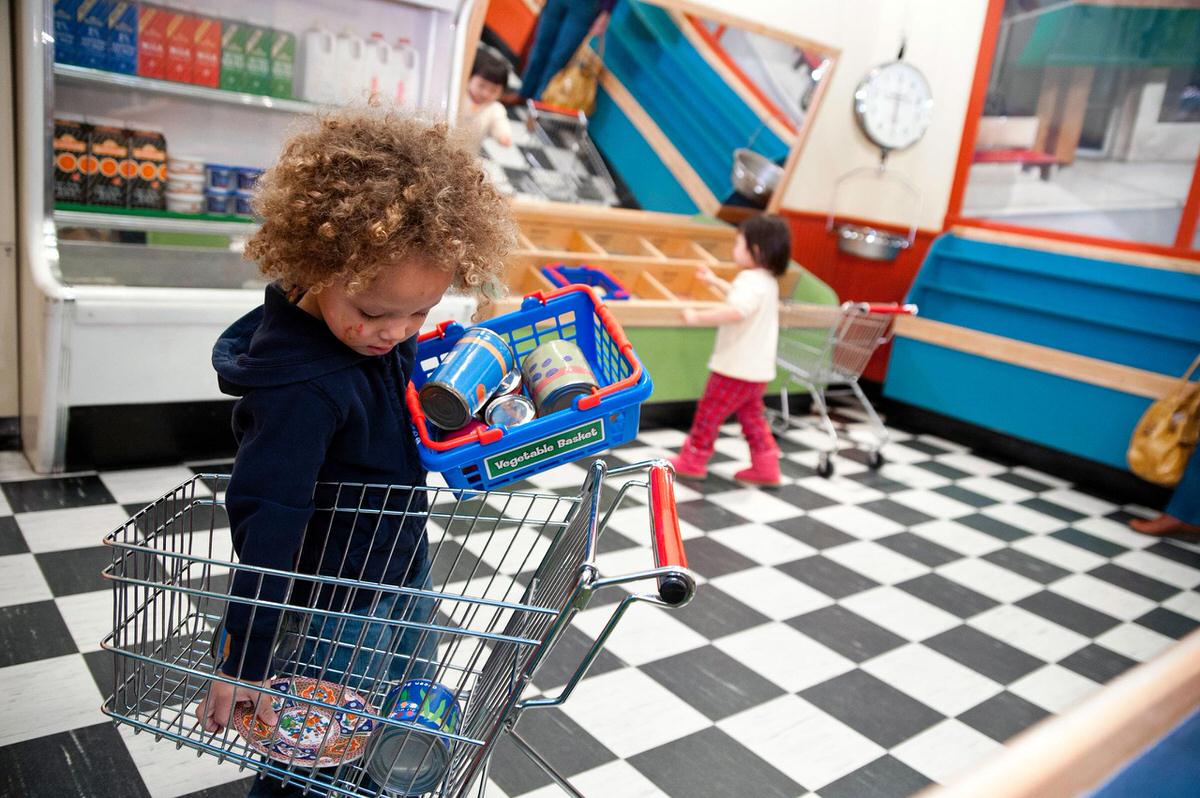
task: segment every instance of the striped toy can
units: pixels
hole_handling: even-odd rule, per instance
[[[576,397],[591,394],[598,387],[596,378],[584,354],[573,341],[559,339],[543,342],[527,356],[522,365],[522,369],[526,386],[537,408],[540,417],[571,407]]]
[[[506,375],[516,368],[516,359],[512,348],[504,338],[492,330],[482,327],[470,327],[418,392],[421,408],[431,423],[444,430],[456,430],[466,426],[497,389]]]

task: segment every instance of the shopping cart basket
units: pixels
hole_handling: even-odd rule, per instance
[[[882,447],[888,442],[888,432],[857,382],[875,350],[892,338],[894,319],[899,315],[911,315],[917,312],[916,305],[853,303],[846,302],[839,308],[817,308],[784,302],[776,362],[786,373],[781,390],[781,413],[777,416],[779,432],[791,426],[787,389],[788,381],[796,382],[810,393],[824,429],[830,440],[830,450],[820,452],[817,469],[819,475],[829,478],[834,472],[833,456],[839,451],[839,438],[828,413],[827,388],[848,386],[867,414],[874,434],[875,444],[868,451],[868,466],[878,469],[883,463]]]
[[[673,473],[662,460],[610,469],[599,459],[591,464],[578,496],[473,491],[459,496],[450,489],[344,484],[319,485],[315,493],[316,513],[371,524],[417,522],[428,532],[431,574],[427,589],[402,588],[345,574],[333,577],[241,565],[231,553],[222,518],[226,475],[199,475],[154,502],[105,538],[114,558],[103,574],[113,583],[114,630],[102,644],[116,656],[113,689],[102,710],[115,721],[304,788],[314,795],[357,796],[411,795],[464,796],[475,787],[482,796],[489,755],[505,734],[571,795],[580,794],[518,735],[514,728],[523,710],[558,705],[567,700],[630,605],[640,601],[668,608],[684,607],[694,595],[695,581],[686,564],[674,502]],[[221,731],[207,733],[194,714],[211,680],[237,684],[214,669],[213,638],[230,601],[252,605],[255,612],[281,613],[271,685],[255,695],[281,708],[279,725],[254,729],[255,747],[235,731],[233,712]],[[598,592],[649,580],[658,583],[654,593],[622,594],[606,624],[557,695],[528,698],[522,692],[575,615]],[[597,540],[613,512],[640,489],[646,489],[655,568],[604,577],[594,562]],[[442,752],[440,768],[425,786],[381,785],[370,778],[372,738],[385,733]],[[297,598],[323,589],[356,591],[376,605],[389,600],[427,601],[433,608],[425,618],[386,612],[368,620],[354,643],[335,632],[324,638],[304,632],[364,618]],[[440,686],[443,703],[454,704],[454,724],[431,727],[419,717],[406,721],[387,711],[386,698],[417,673]],[[227,593],[231,577],[240,572],[287,582],[288,600],[278,602]],[[344,666],[342,676],[313,652],[353,646],[350,662],[368,662],[371,667]],[[398,653],[401,628],[437,645],[416,645],[411,657]],[[623,477],[610,503],[600,506],[605,477]],[[259,706],[241,708],[249,728]],[[436,655],[422,660],[418,652],[436,648]],[[309,755],[299,748],[307,738]]]

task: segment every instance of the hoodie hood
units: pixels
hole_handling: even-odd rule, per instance
[[[352,350],[335,337],[322,320],[311,315],[290,301],[278,286],[271,284],[266,288],[264,304],[244,316],[228,328],[219,338],[213,349],[212,360],[222,392],[235,396],[244,395],[248,389],[280,386],[312,380],[356,365],[370,357]]]

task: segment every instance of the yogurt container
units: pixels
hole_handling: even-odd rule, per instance
[[[247,191],[239,190],[234,193],[235,200],[234,213],[239,216],[250,217],[254,215],[252,205],[253,191]]]
[[[168,193],[191,194],[201,198],[204,194],[206,183],[204,175],[176,174],[168,164]]]
[[[236,189],[236,169],[231,166],[221,164],[207,163],[205,166],[206,188],[219,191],[230,191]]]
[[[233,215],[236,205],[236,197],[234,191],[222,191],[209,189],[204,192],[204,211],[209,214],[216,215]]]
[[[205,208],[204,195],[197,193],[180,193],[169,191],[166,194],[166,204],[167,210],[175,213],[196,214],[204,213]]]
[[[236,172],[237,190],[242,191],[249,192],[253,190],[257,181],[262,174],[264,170],[259,168],[251,167],[237,167]]]
[[[203,177],[205,173],[205,162],[203,158],[192,156],[171,154],[168,158],[167,163],[169,178],[185,175]]]

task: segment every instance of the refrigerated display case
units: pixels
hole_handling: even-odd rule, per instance
[[[140,431],[148,439],[186,438],[192,416],[223,398],[207,365],[213,340],[229,323],[262,301],[263,279],[241,253],[255,222],[236,216],[236,203],[218,213],[182,213],[160,208],[94,205],[68,187],[56,196],[56,156],[83,158],[93,152],[55,150],[56,119],[144,132],[165,144],[166,157],[186,156],[201,162],[259,168],[269,165],[299,115],[365,96],[364,77],[314,88],[312,58],[329,58],[325,45],[349,47],[350,58],[381,41],[403,61],[401,102],[453,119],[467,24],[476,0],[268,0],[252,4],[231,0],[115,4],[132,7],[125,59],[112,53],[118,38],[109,39],[108,60],[80,48],[96,45],[97,30],[56,26],[55,9],[81,5],[43,0],[20,0],[17,6],[18,210],[21,270],[21,434],[26,454],[38,472],[62,471],[72,459],[121,465],[122,435],[128,439],[129,461],[154,459],[155,452],[127,436]],[[219,66],[188,72],[154,63],[150,39],[137,15],[149,9],[184,16],[189,24],[221,27],[229,41],[215,39]],[[226,64],[226,56],[243,50],[248,61],[256,48],[272,69],[260,81],[239,63]],[[437,317],[462,316],[470,304],[450,300]],[[191,55],[175,56],[169,47],[163,59],[200,59],[200,44]]]

